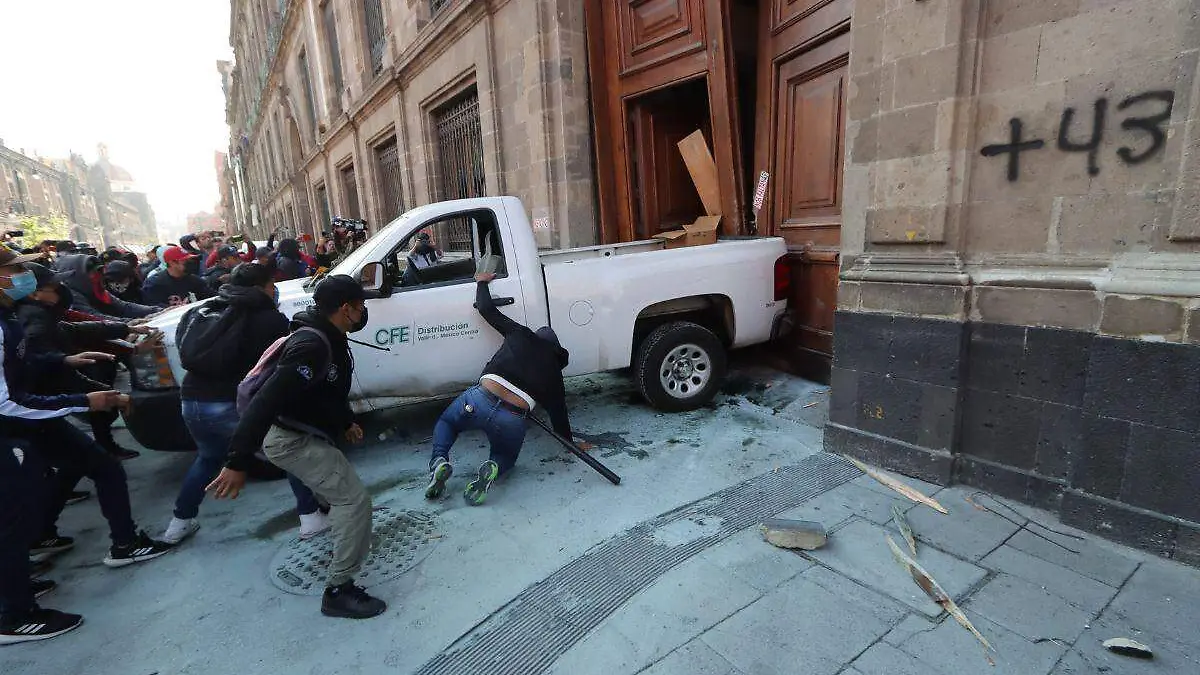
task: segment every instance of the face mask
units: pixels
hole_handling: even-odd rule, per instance
[[[16,301],[24,298],[36,291],[37,287],[36,277],[33,272],[23,272],[9,277],[13,288],[0,289],[11,300]]]
[[[359,320],[353,324],[349,332],[354,333],[362,330],[368,324],[368,309],[364,306]]]

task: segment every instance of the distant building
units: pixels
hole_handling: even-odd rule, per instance
[[[101,220],[110,237],[116,242],[126,245],[144,245],[154,242],[157,238],[155,214],[146,194],[139,190],[133,176],[125,169],[111,162],[107,146],[100,143],[97,148],[99,157],[90,175],[90,182],[94,190],[106,197],[120,203],[107,211],[114,220],[105,221],[104,210],[101,210]],[[133,221],[129,220],[127,212],[133,212]]]
[[[207,212],[200,212],[187,215],[187,233],[197,233],[207,231],[213,231],[224,232],[226,228],[225,223],[218,214]]]
[[[537,231],[543,246],[590,245],[596,237],[583,11],[579,3],[515,0],[504,2],[449,2],[445,0],[331,0],[321,3],[233,0],[230,35],[236,66],[218,63],[226,93],[236,223],[259,238],[271,231],[315,234],[327,228],[332,216],[362,217],[376,230],[416,205],[442,200],[490,195],[517,195],[544,226]]]
[[[45,160],[28,156],[24,152],[7,148],[0,140],[0,217],[0,224],[8,231],[20,229],[22,221],[30,217],[50,219],[60,217],[66,219],[69,227],[69,236],[76,240],[95,239],[102,242],[102,232],[95,198],[87,185],[87,165],[80,156],[73,155],[67,160]]]

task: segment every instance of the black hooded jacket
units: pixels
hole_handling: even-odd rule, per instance
[[[98,295],[96,287],[98,283],[102,287],[103,283],[99,276],[94,280],[89,268],[90,261],[94,256],[74,254],[58,256],[53,267],[60,272],[69,272],[70,276],[63,282],[71,291],[73,308],[83,312],[119,321],[126,319],[145,317],[158,311],[158,308],[124,301],[105,290],[106,298]]]
[[[125,338],[130,331],[124,323],[103,321],[65,322],[63,317],[71,304],[71,294],[68,288],[60,288],[60,302],[53,308],[27,297],[16,304],[16,315],[25,330],[27,350],[57,361],[65,359],[67,355],[83,351],[87,345],[108,340]],[[62,369],[60,378],[50,382],[40,380],[34,383],[33,392],[41,394],[106,390],[112,387],[87,377],[75,369]]]
[[[280,241],[278,247],[276,255],[277,281],[283,281],[301,278],[307,275],[307,265],[301,258],[299,244],[295,239],[288,238]]]
[[[540,405],[546,409],[555,431],[569,440],[572,436],[565,399],[565,388],[561,370],[568,365],[569,352],[560,345],[552,331],[542,329],[549,339],[543,339],[538,334],[501,313],[495,306],[486,282],[479,282],[477,289],[476,307],[483,318],[504,337],[504,342],[481,373],[499,376],[528,394]]]
[[[218,298],[209,303],[207,307],[214,308],[225,305],[241,315],[236,326],[239,349],[236,367],[232,367],[228,373],[220,377],[189,371],[182,380],[181,398],[185,400],[206,401],[235,401],[237,397],[237,386],[271,344],[288,332],[288,320],[275,306],[273,300],[256,287],[235,286],[228,284],[221,288]]]
[[[295,317],[291,325],[293,334],[284,347],[274,373],[258,391],[243,415],[234,435],[226,465],[230,469],[244,471],[249,457],[259,450],[266,435],[273,424],[304,431],[306,426],[321,434],[328,442],[336,441],[355,421],[349,405],[349,395],[352,381],[353,361],[346,336],[324,317],[314,312],[302,312]],[[299,327],[314,327],[326,336],[332,353],[327,352],[324,340],[308,331],[296,332]],[[326,362],[330,368],[322,375],[321,370]]]

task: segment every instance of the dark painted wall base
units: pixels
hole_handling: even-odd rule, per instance
[[[970,485],[1059,513],[1065,523],[1190,564],[1200,564],[1200,411],[1200,346],[1142,342],[1059,329],[958,322],[838,311],[830,418],[825,437],[826,450],[850,454],[873,464],[936,483]]]

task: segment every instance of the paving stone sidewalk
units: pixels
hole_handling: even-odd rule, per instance
[[[559,675],[586,673],[641,673],[647,675],[971,675],[1200,673],[1200,571],[1125,548],[1058,524],[1049,513],[985,496],[965,488],[942,488],[911,479],[905,481],[935,497],[951,512],[947,516],[910,502],[864,475],[779,516],[823,522],[830,530],[829,544],[819,551],[799,553],[771,547],[755,529],[744,531],[674,569],[624,606],[556,662],[553,672]],[[979,642],[924,595],[893,558],[884,538],[889,535],[905,546],[892,520],[892,505],[900,506],[917,538],[919,563],[947,590],[995,649],[990,666]],[[1106,652],[1100,643],[1111,637],[1129,637],[1151,646],[1156,658],[1147,662]],[[967,498],[1007,516],[977,509]]]

